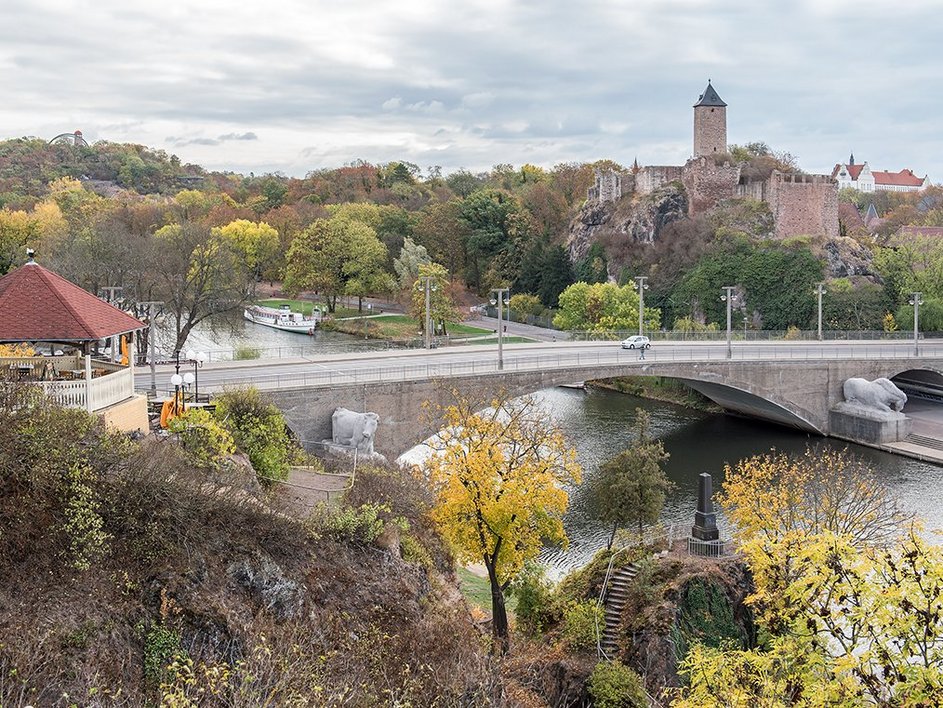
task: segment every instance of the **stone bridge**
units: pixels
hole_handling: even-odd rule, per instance
[[[680,380],[729,411],[824,435],[830,435],[829,410],[843,400],[842,383],[850,377],[891,378],[907,372],[930,383],[943,383],[943,356],[909,356],[901,349],[895,349],[893,355],[847,358],[753,360],[657,361],[620,361],[593,363],[565,363],[555,366],[512,370],[416,377],[397,381],[336,380],[329,385],[280,385],[268,391],[298,437],[308,445],[331,437],[331,414],[338,405],[357,411],[374,411],[381,417],[374,448],[392,460],[435,433],[438,429],[423,412],[424,403],[445,405],[454,400],[454,392],[483,406],[502,390],[515,397],[549,387],[586,380],[638,376],[658,376]]]

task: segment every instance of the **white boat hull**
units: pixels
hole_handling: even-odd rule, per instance
[[[320,320],[314,317],[306,317],[298,313],[288,313],[270,308],[252,307],[244,310],[244,317],[251,322],[283,331],[305,334],[314,334]]]

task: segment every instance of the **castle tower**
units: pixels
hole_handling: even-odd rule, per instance
[[[694,106],[694,157],[706,156],[727,152],[726,105],[709,82],[707,87]]]

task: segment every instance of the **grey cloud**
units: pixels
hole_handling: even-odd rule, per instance
[[[218,136],[217,140],[220,142],[229,141],[253,141],[258,140],[258,136],[253,132],[246,132],[240,134],[234,133],[230,133]]]

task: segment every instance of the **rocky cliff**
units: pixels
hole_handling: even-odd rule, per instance
[[[567,244],[571,260],[577,262],[586,257],[591,246],[598,241],[624,239],[637,243],[651,243],[656,240],[660,231],[665,225],[685,217],[687,212],[687,201],[683,187],[678,183],[672,182],[646,195],[628,194],[614,202],[586,202],[571,223]]]

